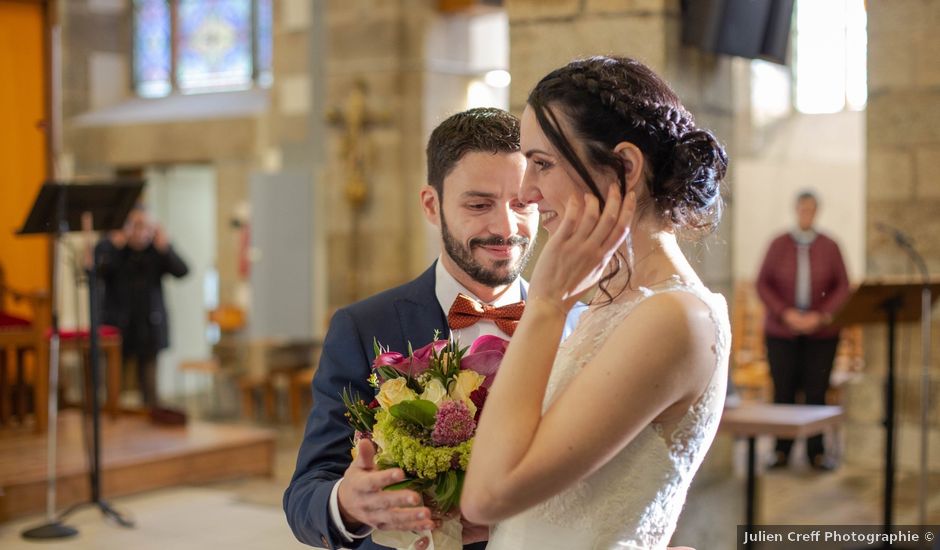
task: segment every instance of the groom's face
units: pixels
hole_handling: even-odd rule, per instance
[[[442,198],[433,188],[427,187],[422,194],[425,210],[430,220],[440,228],[446,258],[476,282],[492,287],[509,284],[519,277],[531,254],[538,223],[538,213],[535,206],[522,203],[518,197],[526,163],[522,153],[495,153],[474,151],[465,154],[444,179]]]

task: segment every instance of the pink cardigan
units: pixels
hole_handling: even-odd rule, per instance
[[[782,320],[783,311],[795,305],[797,261],[797,244],[789,233],[785,233],[772,241],[762,264],[757,282],[757,291],[766,308],[764,329],[767,336],[792,339],[798,336],[790,330]],[[834,240],[819,233],[809,248],[811,272],[811,310],[831,315],[835,314],[849,296],[849,286],[847,272],[838,246]],[[827,326],[808,336],[817,339],[837,337],[839,327]]]

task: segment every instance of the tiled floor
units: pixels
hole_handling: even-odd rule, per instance
[[[128,531],[103,520],[97,509],[85,508],[71,517],[67,523],[81,530],[79,537],[56,542],[35,543],[21,540],[20,531],[41,521],[38,517],[0,525],[0,547],[5,550],[41,548],[79,550],[213,549],[240,550],[305,548],[294,540],[281,512],[281,495],[291,475],[300,432],[286,429],[279,434],[276,472],[273,478],[255,478],[196,487],[183,487],[113,500],[112,505],[136,519],[137,527]],[[845,466],[833,473],[821,474],[796,466],[792,470],[767,472],[762,478],[762,522],[776,524],[877,524],[881,517],[881,472]],[[743,516],[743,468],[737,475],[714,478],[693,486],[674,541],[704,550],[722,550],[734,548],[735,528]],[[912,475],[899,475],[897,490],[896,524],[916,523],[919,479]],[[929,523],[940,524],[940,494],[936,490],[929,505]],[[940,475],[930,481],[930,487],[940,487]],[[743,458],[743,448],[738,448],[738,459]]]

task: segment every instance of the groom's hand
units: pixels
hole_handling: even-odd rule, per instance
[[[407,490],[383,491],[384,487],[403,480],[405,475],[401,469],[378,470],[374,462],[375,448],[370,440],[361,440],[358,446],[358,455],[346,471],[338,490],[337,497],[340,513],[347,531],[356,531],[367,525],[377,529],[394,530],[415,530],[430,529],[434,526],[429,509],[421,505],[421,498],[415,491]]]

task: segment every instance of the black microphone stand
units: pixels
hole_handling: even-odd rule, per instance
[[[926,503],[928,496],[928,482],[929,420],[928,416],[930,393],[931,317],[931,293],[929,269],[922,255],[916,250],[911,239],[901,231],[884,224],[878,224],[879,229],[889,232],[898,246],[905,251],[917,268],[920,273],[923,285],[922,293],[921,324],[922,356],[921,405],[921,441],[920,458],[921,480],[919,495],[919,525],[926,525],[927,521]]]
[[[92,423],[92,450],[89,467],[90,500],[72,507],[57,516],[53,516],[55,508],[56,425],[59,341],[57,309],[54,296],[52,321],[53,331],[50,346],[49,431],[47,523],[22,532],[22,536],[27,539],[61,538],[74,535],[78,531],[62,524],[64,518],[80,507],[89,504],[98,507],[104,515],[124,527],[134,527],[133,523],[114,510],[101,496],[101,454],[99,389],[100,385],[98,338],[98,305],[95,261],[91,261],[88,280],[90,325],[89,330],[91,388],[85,402],[90,404]],[[120,228],[140,194],[145,182],[136,180],[79,184],[69,184],[61,182],[45,182],[19,234],[52,233],[56,235],[56,245],[61,234],[71,231],[80,226],[79,220],[87,213],[91,213],[97,230]],[[54,276],[58,271],[56,247],[53,260]]]

